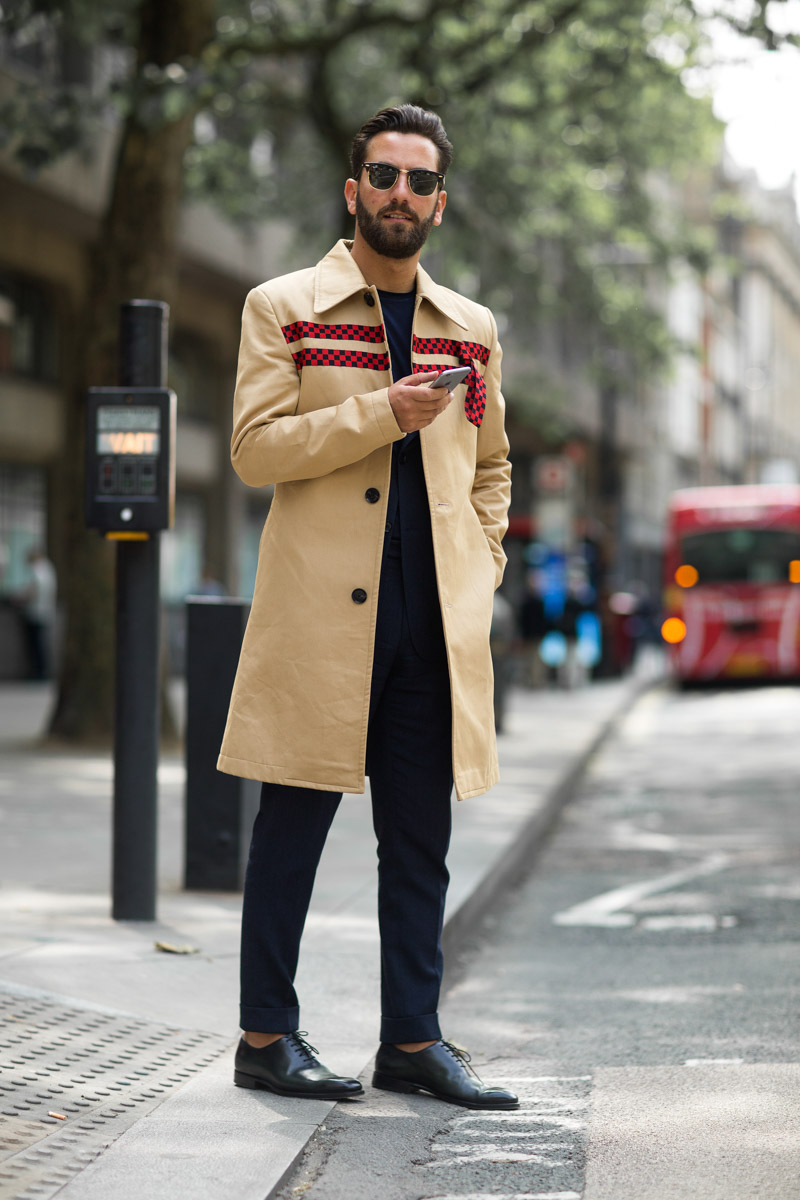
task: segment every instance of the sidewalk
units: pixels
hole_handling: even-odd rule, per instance
[[[237,1037],[239,894],[181,892],[183,764],[176,756],[160,764],[159,919],[156,923],[112,922],[109,915],[111,761],[101,756],[36,750],[32,738],[44,725],[50,692],[38,685],[2,685],[0,700],[0,1200],[122,1200],[172,1200],[179,1194],[198,1200],[265,1200],[287,1172],[333,1105],[242,1091],[231,1086],[232,1048]],[[450,954],[489,904],[526,864],[592,750],[648,680],[642,675],[572,691],[513,692],[500,745],[501,783],[486,796],[456,805],[444,947]],[[367,798],[346,795],[326,846],[308,919],[298,978],[303,1024],[324,1061],[364,1080],[377,1045],[379,1001],[374,842]],[[155,942],[196,950],[190,954],[159,952]]]

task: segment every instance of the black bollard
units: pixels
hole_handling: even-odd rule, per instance
[[[159,660],[160,609],[159,586],[160,533],[151,531],[145,538],[117,541],[116,604],[116,658],[112,885],[112,917],[117,920],[153,921],[156,916],[157,866],[157,778],[160,713]],[[169,305],[159,301],[135,300],[121,306],[120,359],[119,383],[123,387],[162,387],[166,386]]]
[[[216,766],[250,604],[242,599],[194,596],[187,598],[186,723],[185,888],[192,889],[235,891],[242,887],[249,831],[258,808],[260,784],[216,771]]]

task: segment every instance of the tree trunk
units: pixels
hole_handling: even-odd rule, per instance
[[[128,117],[122,131],[109,206],[92,254],[89,294],[82,322],[75,390],[69,406],[62,477],[66,486],[68,556],[62,592],[66,605],[66,632],[57,703],[50,733],[75,741],[109,741],[113,728],[114,630],[113,549],[97,532],[85,530],[83,516],[85,399],[88,386],[118,383],[117,350],[120,303],[133,299],[174,300],[177,281],[177,229],[183,190],[183,158],[192,139],[194,112],[190,111],[175,121],[144,125],[136,109]],[[214,0],[146,0],[141,5],[137,60],[138,78],[146,64],[166,65],[198,58],[214,34]]]

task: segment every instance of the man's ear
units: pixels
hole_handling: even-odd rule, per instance
[[[358,184],[355,179],[351,178],[346,181],[344,191],[345,198],[348,211],[351,215],[355,215],[356,211],[356,200]]]
[[[434,225],[440,225],[442,221],[443,213],[446,206],[447,196],[446,191],[442,190],[439,194],[433,220]]]

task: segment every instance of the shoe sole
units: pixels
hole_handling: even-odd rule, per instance
[[[263,1080],[244,1073],[238,1070],[234,1070],[234,1084],[239,1087],[252,1090],[265,1090],[284,1097],[329,1100],[346,1099],[363,1095],[365,1090],[361,1086],[358,1091],[348,1090],[319,1092],[301,1091],[280,1088],[272,1085]]]
[[[519,1101],[509,1102],[499,1102],[488,1104],[468,1101],[438,1092],[429,1087],[388,1076],[379,1072],[374,1072],[371,1085],[376,1088],[405,1094],[418,1093],[425,1093],[448,1103],[475,1110],[511,1110],[519,1108]]]

